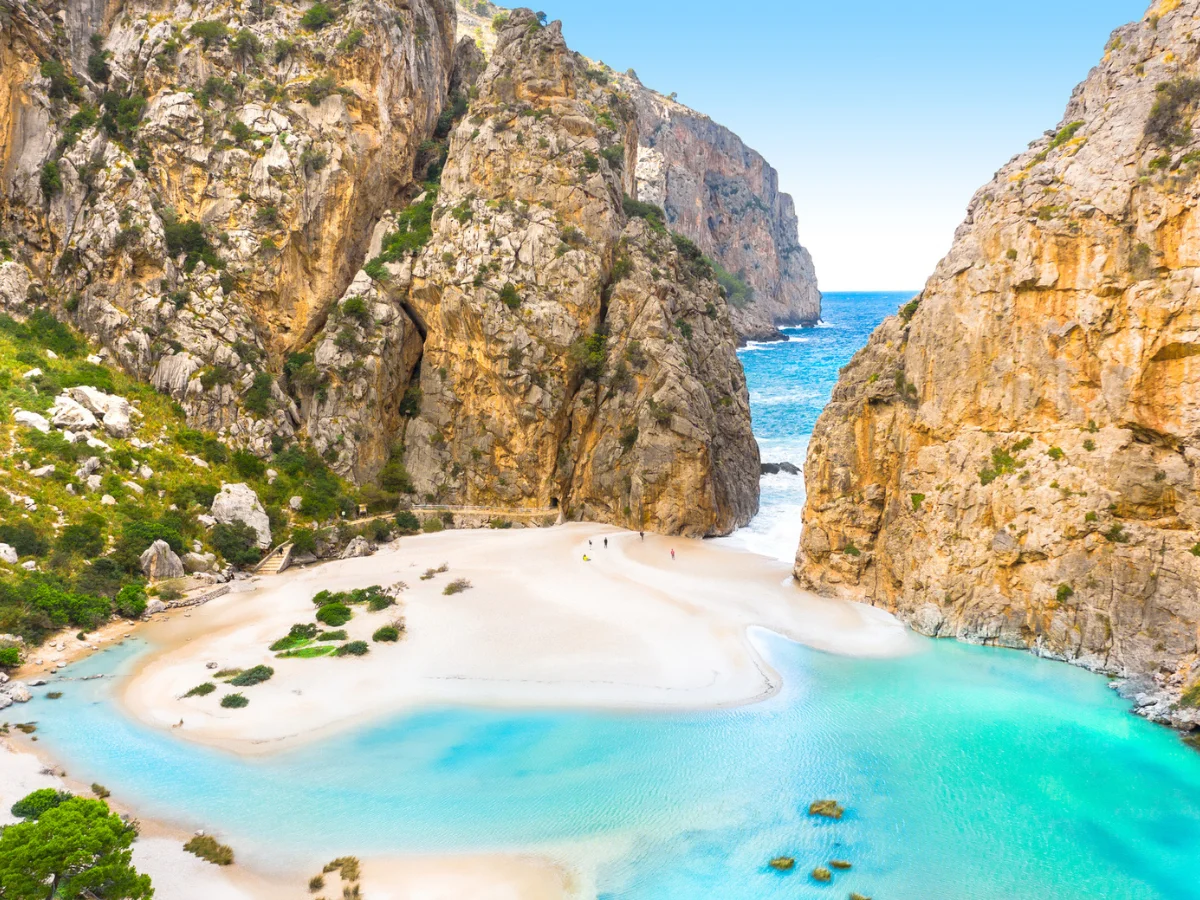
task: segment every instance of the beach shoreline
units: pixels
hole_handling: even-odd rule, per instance
[[[204,605],[162,614],[135,626],[118,622],[111,633],[73,648],[72,659],[133,635],[151,644],[112,690],[125,715],[168,734],[245,758],[278,752],[419,707],[468,705],[502,708],[568,708],[654,711],[721,708],[762,701],[780,689],[782,680],[756,646],[756,627],[829,652],[886,657],[915,651],[911,633],[879,609],[810,596],[794,586],[786,564],[711,542],[679,540],[581,523],[552,529],[457,531],[401,539],[369,557],[334,562],[236,582],[233,591]],[[418,897],[434,900],[557,900],[580,895],[582,874],[552,855],[514,853],[364,859],[362,889],[378,900]],[[226,900],[296,896],[312,873],[283,876],[237,866],[222,870],[181,851],[190,833],[178,827],[144,819],[138,862],[174,898],[210,897]],[[403,615],[406,638],[395,644],[372,643],[364,658],[276,659],[268,647],[294,623],[314,621],[313,593],[406,582],[398,606],[374,614],[356,606],[347,637],[369,641],[372,629]],[[0,752],[0,782],[31,788],[68,782],[40,770],[53,767],[49,750],[15,734]],[[181,695],[213,674],[210,663],[223,667],[273,666],[277,673],[263,684],[186,699]],[[246,709],[221,709],[220,695],[238,689],[252,701]],[[442,593],[451,579],[468,577],[473,587],[456,594]],[[449,570],[423,581],[423,572],[445,564]],[[179,872],[191,873],[188,885],[176,886]],[[86,797],[90,789],[83,784],[67,786]],[[5,809],[13,800],[0,790]]]
[[[127,715],[177,737],[247,756],[275,752],[409,710],[437,705],[479,705],[502,708],[576,708],[656,711],[723,708],[761,701],[779,690],[780,679],[755,647],[747,629],[760,626],[817,649],[863,657],[909,653],[914,646],[905,628],[877,609],[808,595],[794,586],[785,565],[709,543],[639,535],[599,525],[571,525],[553,529],[458,531],[403,539],[368,557],[334,562],[255,581],[182,617],[153,622],[141,634],[155,646],[121,682],[117,695]],[[268,647],[294,624],[314,622],[314,593],[390,584],[406,583],[397,606],[373,614],[358,606],[344,631],[371,648],[364,658],[279,659]],[[216,671],[258,666],[276,670],[270,681],[240,690],[212,677]],[[373,630],[400,617],[405,618],[406,636],[396,644],[371,642]],[[246,709],[223,709],[219,697],[238,690],[251,702]],[[451,580],[466,577],[473,586],[456,595],[442,593]],[[208,696],[183,696],[206,681],[218,688]],[[443,565],[449,570],[422,581],[423,571]],[[520,559],[537,560],[535,572],[518,563]]]

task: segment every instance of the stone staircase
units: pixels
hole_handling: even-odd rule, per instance
[[[254,569],[254,575],[272,575],[280,573],[288,567],[291,561],[293,544],[289,542],[278,546],[265,556]]]

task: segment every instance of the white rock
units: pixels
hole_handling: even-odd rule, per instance
[[[74,431],[83,431],[98,427],[99,423],[94,414],[67,394],[61,394],[55,400],[54,406],[50,409],[52,425],[61,428],[68,428]]]
[[[101,499],[101,505],[108,506],[113,506],[117,505],[117,501],[112,496],[108,494],[104,494]]]
[[[143,464],[138,469],[137,476],[145,480],[154,476],[154,471],[148,466]]]
[[[36,367],[24,373],[21,377],[24,379],[28,379],[32,378],[37,377],[43,374],[43,369]]]
[[[30,470],[30,475],[37,478],[43,478],[47,477],[55,472],[56,468],[54,464],[49,464]]]
[[[216,520],[213,516],[206,514],[198,514],[196,520],[207,528],[211,528],[216,524]]]
[[[6,693],[0,692],[0,710],[6,709],[13,704],[13,700]]]
[[[86,482],[87,489],[91,492],[95,492],[101,489],[103,480],[101,476],[97,474],[87,475]]]
[[[76,469],[75,474],[76,478],[86,478],[96,472],[97,472],[101,465],[101,460],[96,456],[92,456],[87,459]]]
[[[14,565],[18,563],[19,557],[14,547],[6,543],[0,543],[0,561]]]
[[[103,361],[102,357],[98,355],[93,354],[86,357],[87,362],[93,365],[100,365]]]
[[[20,564],[22,568],[28,571],[33,571],[37,570],[37,563],[32,560],[28,560]]]
[[[289,507],[295,511],[299,511],[302,505],[302,497],[298,496],[292,496],[289,500]]]
[[[204,469],[210,468],[207,462],[200,458],[195,456],[188,456],[187,459],[197,466]]]
[[[11,681],[3,689],[5,693],[14,701],[18,703],[25,703],[32,699],[32,695],[27,686],[23,682],[17,681]]]
[[[133,431],[130,419],[132,408],[128,400],[122,397],[108,394],[91,386],[77,386],[67,390],[70,397],[102,420],[105,430],[115,437],[126,437]]]
[[[352,539],[340,555],[340,559],[347,559],[363,557],[372,555],[376,551],[376,546],[364,537],[360,535]]]
[[[182,563],[185,571],[189,573],[208,572],[213,572],[217,570],[216,558],[214,554],[210,553],[189,552],[183,556]]]
[[[13,420],[17,424],[33,428],[43,433],[49,432],[50,428],[50,422],[43,416],[37,413],[20,409],[14,409]]]
[[[140,495],[144,494],[144,487],[132,481],[124,481],[122,485]]]
[[[182,577],[185,573],[183,564],[178,556],[164,540],[158,539],[151,544],[139,559],[140,566],[144,574],[152,580],[162,580]]]
[[[147,616],[162,612],[166,610],[166,606],[165,603],[156,597],[151,597],[148,601],[144,614]]]
[[[90,435],[89,434],[86,440],[86,444],[89,448],[100,449],[107,451],[111,451],[111,447],[103,441]]]
[[[265,549],[271,546],[271,533],[268,517],[255,492],[247,485],[243,483],[223,484],[221,490],[213,500],[211,512],[216,521],[227,525],[239,520],[254,529],[257,535],[258,547]]]
[[[276,470],[268,468],[265,474],[269,484],[273,484],[277,478],[278,474]]]
[[[58,359],[58,355],[51,350],[46,350],[46,355],[49,359],[54,360]]]

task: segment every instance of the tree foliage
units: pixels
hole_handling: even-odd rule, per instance
[[[138,900],[152,897],[154,893],[149,876],[138,873],[132,863],[131,846],[137,835],[136,827],[124,822],[102,801],[72,797],[46,809],[27,821],[7,827],[0,834],[0,895],[7,900],[74,900],[78,898],[101,897],[105,900]]]

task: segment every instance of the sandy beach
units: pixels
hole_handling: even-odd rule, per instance
[[[780,678],[754,648],[752,629],[760,626],[819,649],[861,657],[911,653],[913,639],[894,618],[873,608],[815,597],[796,588],[786,564],[709,542],[636,535],[605,526],[578,524],[551,529],[456,531],[404,538],[367,557],[330,563],[235,583],[234,591],[203,606],[156,617],[137,629],[154,647],[117,689],[127,713],[174,736],[245,756],[270,753],[409,708],[438,704],[647,709],[707,708],[756,702],[779,690]],[[363,859],[362,891],[373,900],[550,900],[581,895],[577,875],[555,860],[519,855]],[[134,860],[151,875],[162,898],[240,900],[303,895],[309,872],[283,878],[210,865],[182,851],[187,833],[145,821]],[[359,605],[345,628],[349,638],[370,642],[366,657],[279,659],[268,647],[294,624],[314,622],[316,592],[405,583],[396,606],[374,613]],[[14,735],[0,753],[0,812],[37,786],[63,786],[87,796],[87,785],[73,785],[49,771],[36,745]],[[276,670],[270,681],[240,690],[252,701],[243,709],[224,709],[218,698],[237,689],[224,686],[203,698],[183,695],[221,670],[261,664]],[[56,664],[130,632],[126,622],[91,641],[71,643]],[[371,643],[374,630],[403,616],[407,631],[399,643]],[[470,589],[447,596],[445,586],[460,577],[470,580]],[[444,565],[447,571],[423,580],[421,574]]]
[[[780,686],[778,677],[754,649],[746,629],[759,625],[820,649],[863,656],[901,654],[910,647],[907,632],[888,615],[872,608],[822,599],[797,590],[785,565],[708,543],[637,535],[602,526],[574,525],[553,529],[454,531],[403,539],[369,556],[264,577],[183,616],[148,625],[143,634],[157,645],[122,687],[121,698],[132,716],[177,736],[241,753],[269,752],[399,710],[435,703],[555,707],[694,708],[741,704],[768,696]],[[280,659],[267,648],[295,623],[314,622],[313,595],[323,589],[340,590],[404,582],[399,605],[374,614],[359,606],[345,628],[350,639],[369,641],[375,629],[403,615],[407,636],[397,644],[373,643],[365,658]],[[236,689],[223,687],[205,697],[183,697],[217,670],[261,665],[276,669],[270,681],[243,690],[251,705],[242,709],[222,709],[218,698]],[[458,577],[470,580],[472,588],[447,597],[443,587]],[[424,581],[420,574],[445,564],[449,571]]]

